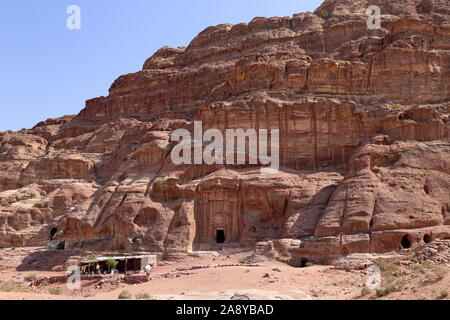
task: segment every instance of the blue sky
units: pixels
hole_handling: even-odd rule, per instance
[[[140,70],[145,60],[162,46],[187,46],[193,37],[208,26],[223,23],[249,22],[254,16],[288,16],[294,13],[316,10],[322,0],[120,0],[0,0],[0,131],[11,129],[31,128],[39,121],[68,114],[77,114],[84,106],[85,100],[107,94],[111,83],[120,75]],[[81,30],[67,30],[66,23],[68,16],[66,10],[69,5],[78,5],[81,9]]]

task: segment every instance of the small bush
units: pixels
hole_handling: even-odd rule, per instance
[[[438,282],[444,279],[445,275],[449,272],[445,268],[441,266],[436,265],[431,268],[431,274],[427,274],[426,276],[426,280],[430,282]]]
[[[396,287],[394,285],[390,285],[383,289],[377,289],[376,292],[377,297],[381,297],[386,296],[396,291]]]
[[[332,24],[337,24],[341,21],[337,18],[335,17],[329,20],[331,23]]]
[[[372,290],[365,286],[365,287],[362,288],[361,292],[361,296],[365,296],[369,295],[372,291]]]
[[[59,295],[63,292],[62,291],[60,287],[52,287],[54,288],[49,288],[48,291],[50,294],[55,295]]]
[[[447,298],[449,294],[447,290],[443,290],[442,292],[441,290],[440,298],[443,299]]]
[[[403,286],[407,283],[406,279],[400,279],[396,281],[395,284],[398,288],[399,287]]]
[[[420,273],[425,274],[425,280],[432,283],[434,282],[438,282],[444,279],[448,272],[448,268],[445,268],[447,267],[428,261],[424,261],[426,262],[423,262],[419,265],[414,267],[413,269],[416,273]]]
[[[249,263],[250,259],[251,256],[244,256],[246,257],[242,257],[239,259],[239,263],[241,264],[245,264]]]
[[[113,269],[115,269],[117,267],[118,263],[119,262],[114,259],[108,259],[106,262],[110,270]]]
[[[395,109],[400,110],[406,108],[401,104],[398,103],[393,105],[393,109]]]
[[[18,291],[20,288],[21,287],[17,284],[13,282],[9,281],[5,282],[1,282],[0,285],[0,291],[3,292],[11,292]]]
[[[383,273],[391,273],[396,271],[400,268],[397,265],[387,260],[380,260],[377,264],[377,265]]]
[[[125,290],[123,291],[119,294],[118,299],[124,300],[129,299],[133,298],[132,297],[132,294],[129,292]]]
[[[37,276],[36,274],[31,274],[26,276],[25,275],[24,280],[29,282],[34,280],[38,277]]]
[[[376,293],[377,297],[381,297],[384,296],[384,290],[382,289],[376,289]]]
[[[328,11],[324,9],[320,12],[321,17],[326,18],[328,18],[330,15]]]
[[[435,265],[432,267],[432,271],[435,277],[436,282],[437,281],[440,281],[444,279],[444,278],[447,274],[448,273],[448,269],[446,267],[439,265]]]
[[[398,16],[402,19],[406,18],[406,14],[403,13]]]
[[[40,282],[40,286],[45,286],[49,285],[49,283],[48,279],[44,278],[46,279],[44,279],[41,281]]]
[[[306,262],[305,265],[305,267],[310,267],[314,266],[314,263],[310,262]]]
[[[135,297],[136,299],[141,300],[145,300],[150,299],[151,296],[147,293],[139,293],[141,294],[137,294]]]

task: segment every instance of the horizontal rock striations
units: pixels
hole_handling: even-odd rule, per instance
[[[299,257],[320,258],[357,252],[380,252],[415,246],[425,241],[450,238],[450,5],[444,0],[367,1],[327,0],[313,13],[296,14],[291,17],[257,18],[248,23],[210,27],[199,34],[187,47],[162,48],[146,61],[141,71],[122,76],[113,83],[107,96],[89,100],[78,115],[43,121],[31,130],[0,133],[0,246],[19,246],[45,243],[50,240],[66,241],[66,247],[100,250],[145,250],[176,256],[197,250],[219,249],[224,246],[255,247],[260,251],[301,265]],[[250,165],[174,165],[169,156],[175,144],[170,140],[173,130],[183,128],[192,132],[194,120],[202,122],[204,129],[280,129],[280,172],[263,176],[259,167]],[[368,30],[366,11],[370,3],[380,6],[382,14],[381,29]]]

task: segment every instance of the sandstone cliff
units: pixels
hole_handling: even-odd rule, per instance
[[[179,255],[195,250],[218,249],[224,246],[257,246],[261,250],[285,257],[319,257],[357,252],[379,252],[412,246],[439,238],[450,238],[450,5],[447,0],[404,0],[400,1],[328,0],[313,13],[298,13],[291,17],[257,18],[248,23],[210,27],[203,31],[185,48],[162,48],[146,61],[141,71],[122,76],[113,83],[107,96],[89,100],[78,115],[43,121],[30,130],[0,133],[0,246],[17,246],[46,243],[49,237],[64,240],[69,247],[118,250],[143,250]],[[179,128],[192,129],[193,120],[202,120],[205,128],[280,129],[281,170],[278,174],[265,176],[254,166],[173,165],[169,156],[174,145],[170,140],[171,132]],[[383,14],[381,30],[367,29],[365,11],[370,4],[380,5]],[[217,231],[223,231],[225,244],[217,243]]]

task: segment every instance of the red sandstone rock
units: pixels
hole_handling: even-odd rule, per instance
[[[174,257],[194,250],[221,248],[216,242],[216,231],[224,230],[226,246],[257,246],[258,250],[295,264],[299,257],[319,258],[356,252],[380,252],[399,249],[405,235],[412,246],[422,243],[426,234],[433,239],[450,238],[450,146],[449,142],[450,86],[450,6],[446,0],[366,1],[328,0],[314,12],[279,18],[255,18],[249,23],[209,27],[198,35],[187,48],[162,48],[146,61],[142,71],[122,76],[113,83],[107,96],[89,100],[78,115],[43,121],[30,130],[0,133],[0,246],[15,246],[46,243],[52,228],[57,228],[56,239],[67,241],[67,247],[116,250],[143,250],[161,252]],[[174,144],[169,141],[172,131],[181,127],[191,130],[194,119],[203,121],[204,128],[280,129],[281,167],[279,174],[262,177],[259,168],[247,166],[174,165],[168,156]],[[367,30],[365,12],[369,4],[380,5],[383,15],[381,30]]]

